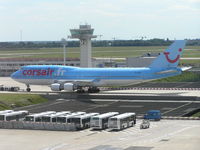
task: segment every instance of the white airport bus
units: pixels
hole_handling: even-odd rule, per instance
[[[3,121],[9,121],[14,120],[18,121],[23,118],[27,115],[29,114],[29,112],[24,110],[20,111],[13,111],[6,113],[0,114],[0,120]]]
[[[25,117],[24,121],[38,122],[41,122],[42,120],[42,116],[51,114],[55,114],[57,112],[53,111],[45,111],[47,112],[38,113],[29,115]]]
[[[42,122],[57,122],[57,117],[60,116],[72,113],[69,111],[61,111],[63,112],[58,112],[54,114],[50,114],[42,116]]]
[[[58,123],[71,123],[71,118],[75,116],[86,114],[86,112],[75,112],[73,113],[59,116],[56,118]]]
[[[85,114],[72,117],[70,120],[71,123],[74,123],[77,129],[85,129],[90,127],[90,121],[92,116],[95,116],[100,114],[98,113],[87,113],[89,114]]]
[[[2,110],[4,111],[0,111],[0,114],[3,114],[13,112],[13,110]]]
[[[134,113],[122,113],[124,114],[117,115],[109,118],[108,123],[108,128],[114,130],[119,130],[133,126],[136,124],[136,114]]]
[[[110,117],[120,114],[117,112],[110,112],[102,114],[95,116],[91,117],[90,127],[93,129],[103,129],[108,128],[108,120]]]

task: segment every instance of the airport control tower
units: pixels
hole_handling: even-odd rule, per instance
[[[93,34],[94,29],[91,28],[91,25],[81,25],[80,24],[79,29],[70,29],[71,34],[70,38],[75,38],[80,39],[80,66],[83,67],[92,67],[91,56],[91,48],[92,50],[91,44],[91,40],[92,38],[96,38],[97,36]]]

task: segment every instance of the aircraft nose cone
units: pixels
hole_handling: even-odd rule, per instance
[[[11,74],[11,78],[14,79],[16,78],[16,72],[15,72]]]

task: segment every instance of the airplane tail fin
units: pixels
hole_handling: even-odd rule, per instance
[[[181,56],[186,43],[186,41],[184,40],[177,40],[169,46],[164,52],[160,53],[160,54],[152,63],[149,67],[152,68],[172,68],[177,67]]]

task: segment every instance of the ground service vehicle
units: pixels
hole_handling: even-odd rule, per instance
[[[58,123],[71,123],[71,118],[73,118],[75,116],[86,114],[85,112],[75,112],[73,113],[59,116],[56,118]]]
[[[57,117],[60,116],[72,113],[69,111],[64,111],[62,112],[58,112],[54,114],[50,114],[42,116],[42,122],[57,122]]]
[[[53,111],[45,111],[47,112],[38,113],[29,115],[25,117],[24,121],[38,122],[41,122],[42,120],[42,116],[49,115],[50,114],[54,114],[57,112]]]
[[[108,121],[108,128],[114,130],[119,130],[124,129],[130,127],[132,127],[135,123],[136,125],[136,114],[134,113],[122,113],[124,114],[117,115],[109,118]]]
[[[140,129],[146,129],[150,127],[150,124],[149,120],[143,120],[140,126]]]
[[[22,111],[14,111],[6,113],[0,115],[0,120],[5,121],[15,120],[18,121],[23,118],[27,115],[29,114],[29,112],[24,110]]]
[[[92,116],[95,116],[100,114],[98,113],[90,113],[86,114],[75,116],[70,119],[72,124],[73,123],[74,123],[77,129],[83,129],[91,127],[90,126],[90,121]]]
[[[148,113],[144,115],[144,119],[146,119],[158,121],[161,119],[161,114],[160,110],[150,110],[147,112]]]
[[[93,129],[104,129],[108,128],[108,120],[110,117],[120,114],[117,112],[110,112],[102,114],[95,116],[91,117],[90,127]]]

